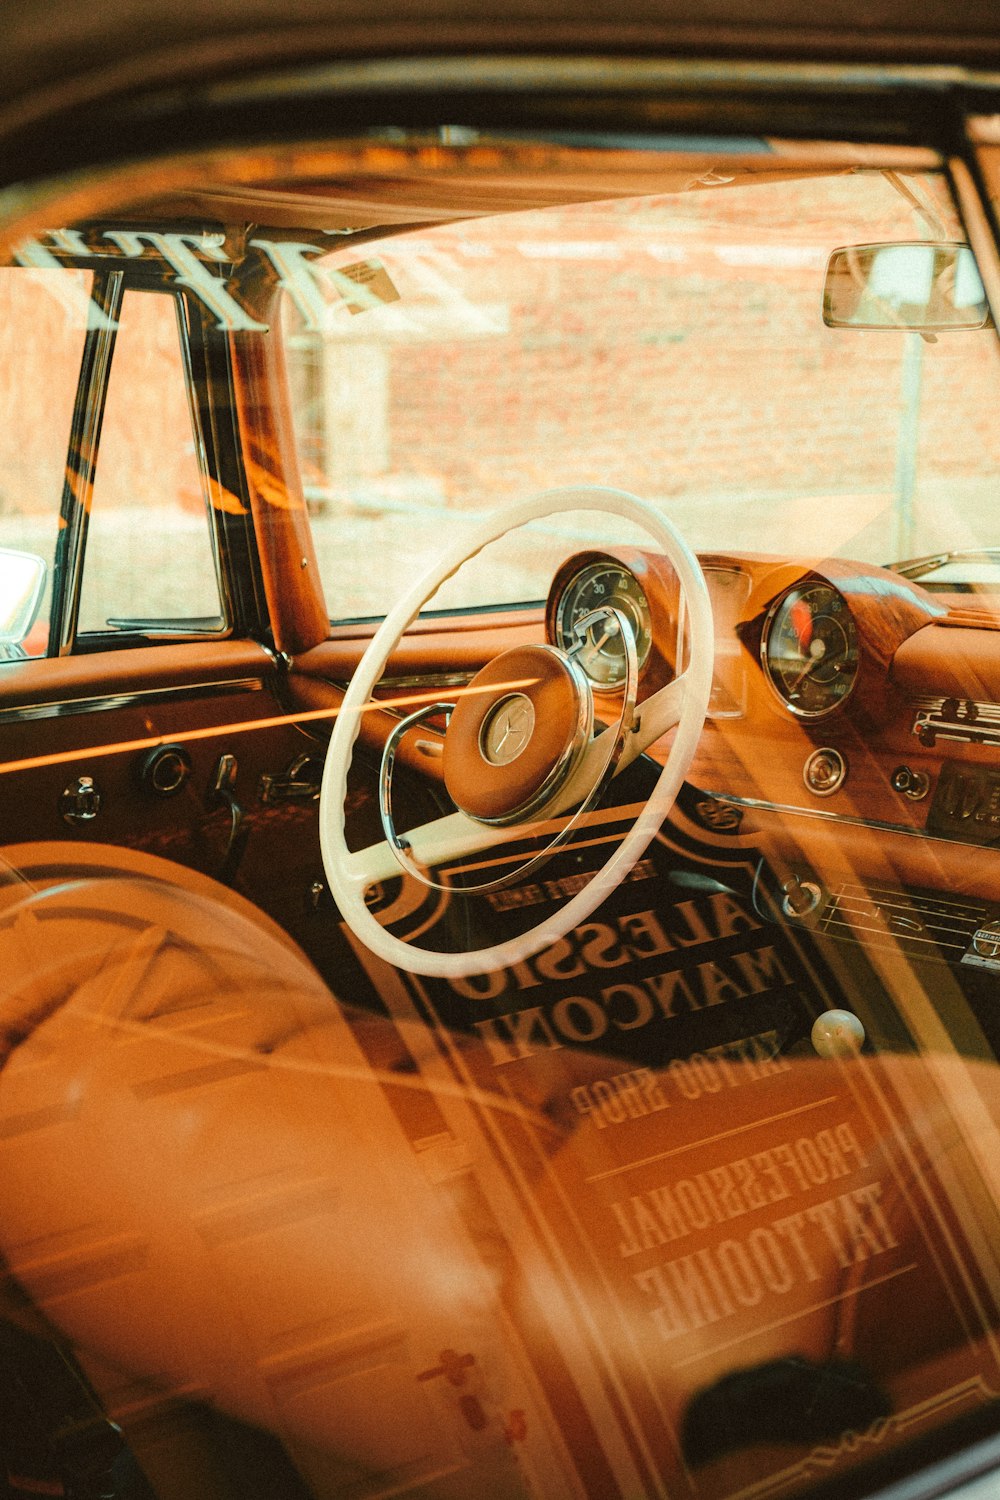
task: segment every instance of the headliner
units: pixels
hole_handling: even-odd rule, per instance
[[[489,12],[476,0],[316,0],[111,0],[5,0],[4,46],[0,55],[0,94],[7,110],[44,90],[49,100],[151,85],[236,76],[247,70],[343,57],[463,51],[602,50],[885,62],[951,64],[992,69],[1000,64],[1000,5],[991,0],[828,0],[820,7],[812,0],[631,0],[624,17],[620,0],[505,0]]]
[[[616,89],[644,93],[648,118],[675,86],[676,63],[699,71],[680,84],[684,114],[695,97],[710,131],[729,123],[720,89],[747,95],[751,132],[927,141],[969,83],[980,86],[978,109],[993,113],[1000,98],[1000,4],[992,0],[827,0],[822,8],[812,0],[630,0],[625,19],[621,0],[507,0],[488,11],[481,0],[173,0],[5,0],[0,70],[0,181],[15,215],[31,209],[27,185],[36,180],[219,147],[322,137],[387,123],[377,111],[417,100],[403,123],[448,119],[449,101],[463,98],[454,118],[476,115],[490,90],[502,100],[485,122],[510,119],[506,96],[552,88],[563,100],[592,100]],[[911,108],[913,68],[932,70],[919,131],[885,132],[888,115]],[[804,87],[809,95],[828,88],[842,105],[819,130],[796,111],[795,96]],[[774,109],[783,91],[791,101],[783,118]],[[944,107],[940,90],[953,94]]]

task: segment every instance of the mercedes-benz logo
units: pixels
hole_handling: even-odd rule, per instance
[[[497,703],[484,720],[480,735],[480,748],[485,759],[491,764],[500,766],[508,764],[517,758],[528,744],[535,724],[535,711],[531,700],[521,693],[508,696]]]
[[[1000,922],[992,921],[977,930],[974,935],[972,945],[975,953],[981,957],[993,960],[1000,958]]]

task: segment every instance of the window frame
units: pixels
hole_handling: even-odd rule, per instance
[[[205,505],[212,566],[218,592],[220,625],[199,626],[189,618],[151,617],[104,630],[80,630],[79,616],[87,559],[87,544],[93,491],[100,461],[102,426],[116,347],[117,326],[87,329],[69,438],[54,569],[47,657],[79,655],[166,642],[224,640],[238,631],[231,566],[219,510],[211,502],[211,488],[219,469],[220,433],[208,418],[213,406],[207,387],[210,377],[202,320],[190,294],[172,283],[168,275],[152,265],[137,275],[91,260],[95,275],[92,298],[116,326],[126,291],[170,297],[175,307],[177,332],[194,452]]]

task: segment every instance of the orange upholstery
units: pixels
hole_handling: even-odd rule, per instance
[[[996,1381],[989,1345],[997,1317],[959,1213],[986,1227],[997,1218],[988,1183],[1000,1106],[995,1069],[956,1058],[865,1057],[848,1063],[774,1059],[753,1110],[713,1091],[643,1119],[657,1153],[629,1180],[616,1175],[610,1137],[590,1110],[566,1110],[569,1082],[592,1096],[610,1061],[564,1052],[529,1109],[507,1092],[461,1091],[427,1034],[372,1017],[362,1023],[330,995],[305,960],[249,908],[196,877],[197,890],[146,875],[112,874],[49,884],[0,910],[7,1062],[0,1073],[0,1247],[14,1276],[98,1379],[110,1409],[126,1422],[161,1400],[199,1400],[277,1435],[317,1494],[338,1494],[355,1480],[429,1487],[434,1475],[466,1473],[455,1493],[521,1494],[519,1432],[534,1464],[559,1469],[575,1442],[554,1386],[543,1392],[528,1368],[554,1337],[571,1369],[579,1319],[590,1319],[622,1380],[650,1380],[675,1433],[684,1433],[733,1372],[766,1380],[775,1360],[802,1370],[856,1368],[869,1418],[916,1409],[938,1391]],[[507,1130],[534,1140],[532,1200],[543,1234],[508,1220],[489,1245],[471,1229],[489,1172],[487,1141]],[[588,1220],[589,1272],[563,1267],[557,1229],[592,1190],[601,1209]],[[776,1440],[735,1420],[729,1439],[701,1453],[707,1495],[726,1494],[727,1452]],[[428,1153],[414,1149],[391,1102],[402,1091],[427,1113]],[[464,1109],[469,1133],[449,1137],[433,1119],[436,1106]]]

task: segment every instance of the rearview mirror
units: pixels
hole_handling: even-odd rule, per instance
[[[983,286],[971,249],[959,243],[902,242],[851,246],[835,250],[827,265],[823,318],[829,327],[867,329],[909,329],[928,332],[967,330],[985,327],[991,320]]]
[[[32,553],[0,547],[0,655],[8,654],[2,649],[18,646],[28,634],[34,623],[41,600],[47,570],[45,560]]]

